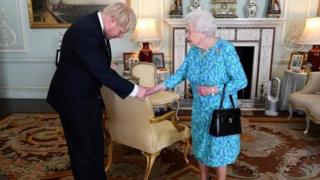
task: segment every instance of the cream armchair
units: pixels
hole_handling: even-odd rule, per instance
[[[289,117],[287,118],[291,119],[293,111],[293,110],[298,109],[303,110],[306,114],[306,128],[304,132],[306,134],[307,134],[309,130],[310,120],[316,124],[320,124],[320,72],[312,72],[309,74],[309,78],[304,88],[300,91],[290,94],[289,99]]]
[[[174,110],[156,118],[154,115],[152,105],[148,96],[144,102],[132,97],[128,97],[123,100],[105,86],[101,90],[101,95],[106,106],[107,116],[106,124],[111,140],[111,142],[108,147],[108,160],[106,170],[110,169],[112,162],[112,154],[114,143],[122,144],[137,149],[141,150],[143,155],[147,158],[147,164],[144,179],[148,179],[153,165],[156,158],[160,153],[161,150],[179,141],[183,141],[184,145],[184,157],[186,162],[188,163],[187,155],[190,145],[190,131],[188,127],[177,122]]]
[[[157,71],[156,67],[153,63],[141,62],[132,66],[131,70],[131,74],[138,84],[145,87],[152,87],[156,85],[157,85],[157,79],[156,81]],[[149,96],[150,100],[151,101],[153,106],[162,106],[169,103],[176,102],[178,107],[177,106],[177,110],[179,106],[179,94],[169,91],[163,91]]]

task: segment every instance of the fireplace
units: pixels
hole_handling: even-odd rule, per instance
[[[217,35],[233,43],[237,51],[247,76],[249,82],[247,88],[240,92],[239,93],[239,99],[248,100],[252,100],[261,99],[261,88],[269,79],[271,75],[273,58],[274,39],[276,35],[276,31],[282,23],[283,19],[277,19],[255,18],[250,19],[242,18],[216,19],[218,27]],[[183,19],[166,19],[167,24],[171,27],[171,37],[170,41],[172,42],[172,70],[174,73],[182,63],[188,49],[188,45],[185,40],[185,25]],[[181,97],[185,97],[185,95],[188,90],[188,81],[177,86],[175,90]]]
[[[254,46],[235,46],[236,50],[239,57],[244,70],[247,77],[252,77],[254,68],[253,69],[254,61]],[[254,94],[251,92],[252,86],[252,79],[248,78],[248,84],[246,88],[238,92],[238,98],[241,99],[252,99],[251,94]]]

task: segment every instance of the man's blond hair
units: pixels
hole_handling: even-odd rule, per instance
[[[124,31],[132,31],[135,29],[136,23],[136,17],[134,11],[130,7],[125,4],[120,2],[116,2],[116,3],[109,4],[108,6],[103,9],[102,13],[113,18],[118,24],[120,26],[126,30]]]

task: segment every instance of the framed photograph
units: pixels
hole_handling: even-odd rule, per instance
[[[156,66],[158,68],[164,68],[165,66],[164,57],[164,53],[153,53],[152,56],[152,61]]]
[[[123,66],[125,71],[129,71],[131,66],[133,63],[137,63],[139,61],[138,54],[135,52],[124,52],[123,55]]]
[[[60,58],[60,49],[59,49],[57,50],[56,51],[55,64],[57,66],[59,62]]]
[[[75,0],[61,1],[63,0],[28,0],[28,5],[30,28],[62,28],[69,27],[72,22],[79,17],[96,11],[101,10],[109,4],[116,1],[114,0],[99,0],[101,1],[83,0],[79,1]],[[128,0],[117,0],[117,1],[130,4],[130,1]]]
[[[300,70],[302,69],[304,64],[306,63],[307,57],[307,53],[303,52],[295,52],[291,53],[291,54],[289,62],[288,69],[296,70]]]

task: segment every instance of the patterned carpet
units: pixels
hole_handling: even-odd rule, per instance
[[[306,137],[303,132],[305,126],[303,118],[295,118],[289,122],[284,117],[279,118],[253,117],[246,117],[242,119],[243,125],[243,133],[241,137],[241,153],[237,161],[234,165],[228,167],[228,179],[232,180],[239,179],[269,179],[276,180],[299,179],[320,179],[320,133],[319,135],[320,126],[312,124],[310,132]],[[38,179],[55,180],[53,179],[66,180],[73,179],[69,167],[69,160],[67,154],[67,150],[60,123],[56,114],[14,113],[0,120],[0,177],[3,176],[9,179]],[[192,155],[190,157],[191,163],[187,165],[184,163],[181,144],[176,144],[162,151],[160,155],[157,159],[152,170],[150,179],[156,180],[160,179],[181,180],[194,180],[199,179],[196,162]],[[143,179],[145,169],[146,161],[139,151],[120,145],[115,146],[113,163],[110,172],[108,172],[108,179],[113,180],[136,179]],[[214,178],[214,171],[209,173]]]

